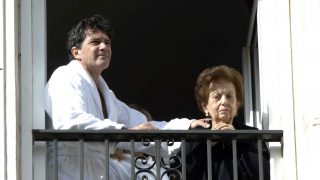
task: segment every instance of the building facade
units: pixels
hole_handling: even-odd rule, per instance
[[[255,104],[259,105],[259,109],[253,109],[250,104],[246,104],[246,118],[250,120],[246,123],[266,129],[280,129],[284,131],[283,150],[277,145],[270,144],[270,150],[272,154],[272,179],[283,179],[287,180],[304,179],[314,179],[317,175],[317,165],[320,161],[320,142],[317,138],[320,134],[320,108],[318,104],[320,100],[320,85],[317,80],[320,75],[319,67],[320,49],[318,42],[320,42],[320,0],[303,1],[299,0],[256,0],[257,14],[258,49],[256,55],[258,60],[257,67],[252,67],[247,64],[243,64],[246,83],[251,83],[250,76],[259,77],[255,84],[260,87],[254,89],[259,97]],[[0,7],[0,97],[0,179],[7,180],[23,179],[27,180],[36,179],[43,179],[42,173],[45,169],[44,148],[43,144],[32,146],[32,129],[45,129],[43,102],[43,94],[42,90],[46,81],[46,0],[1,0]],[[246,89],[246,100],[250,99],[250,89]],[[247,67],[255,69],[255,71],[248,71]],[[256,119],[254,123],[252,119]]]

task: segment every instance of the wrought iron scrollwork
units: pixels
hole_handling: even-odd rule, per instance
[[[162,180],[163,179],[178,180],[182,179],[181,170],[182,162],[180,157],[175,154],[169,156],[162,157],[163,153],[160,153],[160,158],[146,154],[141,154],[140,156],[136,156],[135,158],[136,178],[136,179],[143,180],[156,180],[158,176],[157,175],[156,173],[157,159],[160,159],[160,179]],[[157,142],[163,143],[165,143],[169,148],[169,146],[173,146],[175,142],[174,139],[169,139],[165,140],[161,140]],[[146,139],[142,139],[142,144],[145,146],[150,146],[151,142],[156,142],[155,140]],[[160,151],[162,147],[163,146],[160,146]]]

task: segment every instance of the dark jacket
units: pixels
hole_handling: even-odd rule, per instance
[[[243,142],[237,141],[238,177],[239,180],[259,180],[258,150],[258,142]],[[207,146],[205,142],[186,142],[186,163],[187,179],[192,180],[207,180]],[[219,142],[212,147],[212,172],[213,180],[233,180],[232,143],[230,142]],[[270,156],[269,151],[265,143],[263,143],[263,162],[264,180],[270,180],[270,162],[269,164]],[[258,130],[255,128],[234,122],[233,125],[235,129],[254,130]]]

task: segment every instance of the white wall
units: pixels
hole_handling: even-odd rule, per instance
[[[291,10],[291,23],[292,45],[292,60],[293,68],[294,90],[295,112],[296,145],[297,149],[297,169],[298,179],[314,179],[319,176],[320,150],[320,98],[320,46],[320,0],[314,0],[303,1],[299,0],[291,0],[290,4]]]
[[[320,100],[320,86],[319,82],[320,74],[320,10],[320,0],[310,0],[306,1],[298,0],[259,0],[258,26],[259,30],[259,47],[261,71],[261,76],[264,100],[263,105],[268,107],[270,120],[270,129],[284,129],[284,154],[283,161],[278,161],[282,165],[284,174],[282,178],[291,180],[298,179],[314,179],[318,176],[320,157],[320,108],[319,104]]]
[[[5,146],[6,146],[5,139],[6,139],[5,134],[5,108],[5,98],[4,73],[4,49],[5,44],[4,41],[5,37],[4,36],[4,18],[3,13],[0,13],[0,63],[0,179],[5,179],[6,169],[6,154],[5,156],[6,151]],[[0,3],[0,12],[4,12],[4,5],[3,0],[1,0]]]

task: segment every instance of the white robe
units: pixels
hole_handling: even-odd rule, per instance
[[[124,127],[131,128],[147,121],[146,117],[141,113],[129,107],[124,103],[119,100],[109,88],[103,78],[100,75],[97,86],[91,77],[78,61],[72,60],[69,64],[62,66],[55,70],[45,88],[45,109],[52,121],[53,129],[77,129],[90,130],[113,129],[120,129]],[[79,145],[75,142],[59,142],[58,148],[59,170],[59,179],[75,179],[79,173],[78,157],[79,153]],[[104,170],[103,162],[104,162],[104,143],[85,143],[85,150],[84,148],[85,158],[84,160],[85,164],[85,179],[98,179],[103,178]],[[187,119],[176,119],[169,122],[161,122],[153,123],[160,129],[187,129],[190,125],[191,121]],[[116,178],[126,180],[130,175],[130,171],[122,172],[117,172],[117,162],[110,161],[110,179]],[[98,87],[102,95],[106,104],[108,118],[104,118]],[[150,154],[155,150],[140,146],[136,144],[136,150],[142,151]],[[130,143],[118,143],[119,147],[130,150]],[[115,148],[115,144],[111,143],[109,151],[112,153]],[[49,166],[52,161],[50,153],[49,156]],[[64,171],[60,169],[66,168]]]

